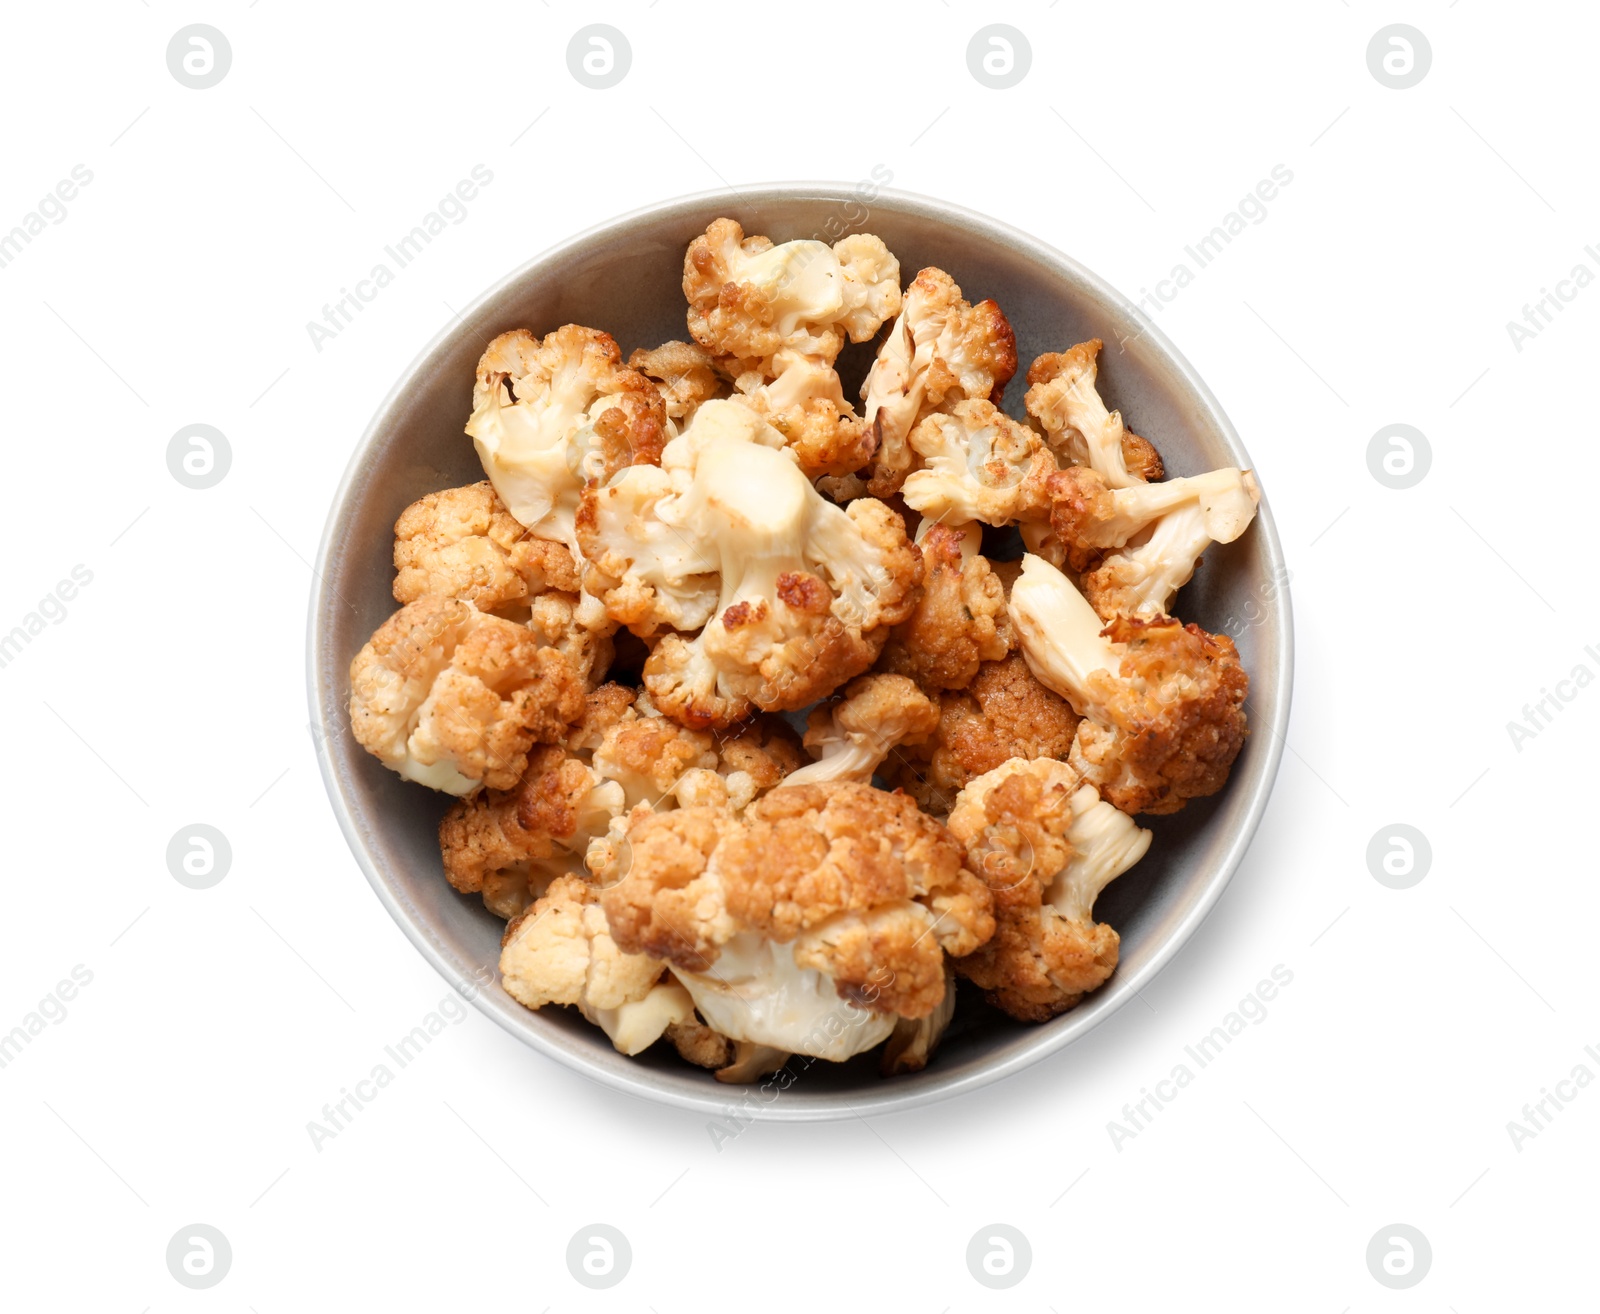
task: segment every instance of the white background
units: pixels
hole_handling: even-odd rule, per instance
[[[6,1305],[20,1309],[693,1309],[758,1300],[769,1309],[1181,1308],[1476,1311],[1590,1306],[1599,1089],[1591,1086],[1519,1150],[1506,1125],[1600,1044],[1591,954],[1599,902],[1589,821],[1597,692],[1586,690],[1519,752],[1505,726],[1600,644],[1593,608],[1593,381],[1600,289],[1587,289],[1519,352],[1505,327],[1600,241],[1593,154],[1595,17],[1577,9],[1433,3],[1253,5],[968,4],[345,6],[120,0],[84,9],[9,7],[0,52],[1,232],[81,163],[94,180],[0,275],[8,546],[0,587],[2,631],[81,562],[94,580],[1,674],[10,851],[0,964],[0,1032],[19,1022],[78,963],[94,980],[0,1076]],[[421,345],[493,279],[573,231],[656,200],[725,183],[864,176],[879,163],[898,186],[976,208],[1057,244],[1136,298],[1279,163],[1294,182],[1158,319],[1230,412],[1270,493],[1292,572],[1299,659],[1290,747],[1256,844],[1209,922],[1145,997],[1054,1060],[968,1098],[872,1123],[752,1127],[717,1150],[704,1119],[595,1088],[470,1013],[319,1154],[305,1125],[449,992],[372,897],[335,825],[318,776],[301,679],[309,566],[334,486],[376,403]],[[304,327],[479,162],[495,181],[352,326],[317,352]],[[1295,974],[1268,1014],[1120,1151],[1106,1127],[1278,963]],[[567,1275],[566,1241],[593,1220],[624,1230],[634,1261],[622,1286],[591,1293]],[[1008,1292],[979,1287],[962,1259],[973,1231],[998,1220],[1029,1236],[1033,1270]],[[625,31],[634,63],[619,87],[594,92],[568,75],[567,40],[593,20]],[[208,1293],[179,1287],[163,1258],[171,1235],[197,1221],[227,1234],[233,1269]],[[186,890],[166,870],[168,838],[196,820],[228,835],[234,865],[215,889]],[[1421,1286],[1391,1292],[1367,1272],[1368,1238],[1396,1221],[1422,1229],[1434,1258]],[[967,41],[991,21],[1025,32],[1034,64],[1015,89],[990,91],[967,73]],[[227,434],[234,465],[211,490],[180,487],[164,459],[173,432],[198,421]],[[234,59],[219,86],[191,91],[167,71],[167,41],[192,21],[222,29]],[[1368,40],[1393,21],[1425,32],[1434,63],[1419,86],[1391,91],[1367,70]],[[1428,435],[1433,467],[1412,490],[1381,487],[1365,460],[1371,435],[1397,421]],[[1428,877],[1396,892],[1368,873],[1368,840],[1402,821],[1432,841]]]

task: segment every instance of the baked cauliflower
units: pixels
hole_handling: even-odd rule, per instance
[[[666,416],[673,426],[674,434],[689,425],[700,402],[727,395],[727,381],[717,369],[715,358],[696,344],[673,340],[653,349],[637,349],[629,356],[628,367],[642,374],[654,384],[661,395]]]
[[[677,632],[660,636],[644,666],[643,681],[658,707],[688,726],[722,728],[758,708],[771,711],[803,708],[871,666],[892,628],[914,607],[922,564],[898,517],[880,502],[861,498],[846,510],[830,504],[811,487],[778,433],[737,402],[704,402],[689,429],[668,445],[659,470],[639,466],[585,492],[578,532],[590,565],[589,585],[614,619],[647,636],[668,623]]]
[[[901,1018],[930,1017],[946,997],[945,956],[972,953],[994,932],[989,888],[962,865],[961,847],[942,825],[920,812],[909,798],[852,782],[777,788],[752,804],[741,819],[712,806],[645,816],[630,828],[628,870],[601,896],[613,938],[622,950],[664,960],[690,993],[705,1024],[726,1038],[840,1062],[885,1040]]]
[[[969,686],[983,661],[998,661],[1009,653],[1010,637],[1003,584],[981,552],[981,526],[974,524],[958,527],[925,520],[919,525],[917,543],[924,562],[923,589],[910,615],[892,630],[875,669],[909,677],[928,693]]]
[[[1152,836],[1086,786],[1074,768],[1060,761],[1018,758],[972,781],[961,793],[948,821],[951,833],[966,846],[969,867],[986,878],[994,897],[996,932],[990,941],[952,966],[985,992],[990,1003],[1021,1021],[1043,1022],[1069,1009],[1113,974],[1118,959],[1119,937],[1113,927],[1093,921],[1093,904],[1106,885],[1135,865],[1148,849]]]
[[[876,433],[846,402],[838,374],[831,365],[783,350],[772,361],[776,376],[769,379],[757,369],[738,376],[734,397],[752,408],[782,436],[808,478],[848,475],[866,465],[876,451]]]
[[[634,810],[670,809],[680,802],[713,803],[739,812],[760,793],[773,787],[805,760],[796,735],[780,718],[757,717],[720,740],[662,717],[648,701],[622,685],[608,684],[589,695],[584,716],[559,744],[534,748],[522,779],[510,790],[488,790],[454,805],[440,822],[439,837],[445,874],[454,888],[464,893],[481,892],[486,906],[499,917],[512,917],[539,896],[556,875],[585,873],[586,863],[607,864]]]
[[[939,727],[939,709],[910,679],[899,675],[879,673],[861,676],[846,686],[840,699],[821,704],[810,713],[804,744],[817,760],[793,772],[786,781],[790,786],[840,780],[867,781],[893,749],[904,743],[920,743]]]
[[[638,371],[622,367],[618,344],[606,333],[569,323],[540,339],[525,329],[503,333],[491,342],[479,362],[467,434],[472,437],[487,476],[513,517],[537,536],[576,548],[574,518],[582,489],[590,478],[603,479],[626,465],[655,463],[668,436],[664,402],[655,384]]]
[[[780,372],[770,364],[776,354],[784,350],[831,366],[848,336],[851,341],[864,342],[901,309],[898,263],[879,238],[866,234],[851,235],[829,246],[817,240],[797,240],[775,245],[765,236],[746,237],[738,222],[721,217],[689,245],[685,257],[683,282],[691,337],[710,352],[756,364],[769,378]]]
[[[950,812],[958,792],[974,779],[1014,758],[1067,758],[1073,747],[1081,720],[1068,702],[1038,680],[1019,651],[997,661],[984,661],[968,686],[939,694],[939,724],[927,740],[898,747],[880,774],[932,813],[942,816]]]
[[[1063,352],[1041,355],[1031,364],[1027,377],[1030,387],[1024,402],[1028,413],[1041,425],[1047,440],[1063,464],[1089,466],[1112,488],[1125,488],[1135,483],[1159,480],[1164,475],[1161,460],[1153,445],[1126,429],[1119,412],[1108,412],[1097,389],[1097,358],[1103,342],[1095,338]]]
[[[999,307],[991,299],[972,305],[963,300],[960,289],[946,272],[932,267],[921,270],[905,293],[900,311],[863,385],[865,420],[877,433],[878,445],[866,491],[879,498],[897,491],[914,464],[908,437],[920,420],[942,405],[972,398],[998,403],[1017,366],[1014,331]],[[840,495],[856,490],[840,485]]]
[[[1106,625],[1069,579],[1042,559],[1029,555],[1010,594],[1009,609],[1027,663],[1042,682],[1068,700],[1083,717],[1068,759],[1101,796],[1127,813],[1166,814],[1180,810],[1190,798],[1210,796],[1221,788],[1248,732],[1244,704],[1249,684],[1232,640],[1165,617],[1146,620],[1119,616]]]
[[[506,993],[533,1011],[550,1004],[575,1006],[586,1019],[603,1029],[619,1052],[632,1056],[645,1050],[674,1025],[692,1020],[695,1007],[687,991],[673,979],[660,959],[622,952],[611,935],[596,892],[576,876],[560,876],[542,897],[507,923],[502,939],[499,968]]]
[[[1047,519],[1050,509],[1048,482],[1058,472],[1056,459],[1039,434],[1014,420],[984,398],[953,403],[946,412],[931,413],[914,427],[908,439],[917,467],[905,478],[901,492],[907,505],[925,517],[954,524],[976,521],[993,526]]]
[[[1099,477],[1086,467],[1064,470],[1051,479],[1051,528],[1077,569],[1084,571],[1084,592],[1102,618],[1125,615],[1149,618],[1167,614],[1176,591],[1191,579],[1203,553],[1212,543],[1229,543],[1241,536],[1253,519],[1261,495],[1251,472],[1225,468],[1197,476],[1109,491]]]
[[[350,713],[354,738],[385,765],[403,777],[461,797],[483,788],[508,789],[523,774],[532,744],[557,741],[584,710],[583,682],[568,660],[552,648],[542,647],[527,628],[485,613],[458,599],[426,596],[403,607],[376,631],[350,665]]]

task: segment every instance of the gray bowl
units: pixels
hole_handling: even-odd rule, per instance
[[[1037,354],[1095,336],[1104,340],[1099,387],[1135,430],[1155,442],[1171,475],[1251,462],[1212,394],[1162,334],[1100,278],[1036,239],[975,213],[920,196],[882,190],[869,200],[838,184],[785,184],[692,196],[653,206],[578,235],[520,268],[485,293],[406,368],[361,439],[334,499],[317,562],[308,629],[309,694],[314,725],[323,729],[321,767],[332,804],[356,859],[382,902],[424,956],[508,1032],[543,1053],[614,1089],[716,1115],[738,1094],[668,1053],[626,1058],[570,1009],[528,1011],[503,992],[494,976],[502,924],[473,896],[456,895],[442,875],[434,828],[449,800],[399,779],[353,742],[346,717],[349,661],[392,611],[392,524],[404,506],[428,492],[483,477],[464,430],[477,358],[493,335],[522,326],[541,334],[569,321],[606,329],[628,351],[687,336],[680,280],[684,248],[714,217],[729,216],[776,241],[871,230],[897,254],[906,280],[927,264],[949,270],[971,300],[994,298],[1014,324],[1022,373]],[[1144,861],[1107,890],[1095,912],[1121,933],[1121,963],[1109,984],[1076,1009],[1046,1025],[1026,1027],[999,1016],[966,989],[946,1041],[928,1070],[883,1081],[870,1055],[843,1065],[813,1063],[775,1100],[753,1103],[767,1119],[802,1121],[902,1110],[984,1086],[1068,1046],[1134,997],[1197,930],[1237,867],[1263,813],[1279,763],[1289,712],[1292,654],[1291,620],[1282,556],[1267,500],[1249,531],[1235,544],[1213,550],[1178,602],[1183,618],[1234,635],[1251,678],[1252,732],[1223,793],[1154,823],[1156,838]],[[1025,385],[1020,378],[1006,393],[1006,409],[1020,418]],[[861,348],[840,372],[863,369]]]

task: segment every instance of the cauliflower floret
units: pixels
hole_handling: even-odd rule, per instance
[[[698,635],[668,634],[656,641],[642,676],[659,708],[688,726],[727,726],[753,709],[790,710],[806,706],[873,664],[892,626],[905,618],[915,602],[922,564],[898,517],[881,503],[862,498],[845,511],[829,503],[813,489],[776,432],[738,402],[704,402],[693,425],[669,445],[659,470],[639,466],[585,493],[578,529],[591,565],[589,583],[614,618],[644,636],[665,622],[680,630],[702,626]]]
[[[1063,352],[1043,354],[1031,364],[1027,377],[1030,387],[1025,399],[1026,411],[1039,422],[1050,445],[1064,465],[1089,465],[1111,488],[1124,488],[1136,483],[1161,479],[1164,469],[1154,446],[1125,428],[1119,412],[1108,412],[1097,390],[1097,357],[1102,347],[1101,339],[1092,339]]]
[[[583,680],[586,688],[592,690],[604,680],[614,656],[613,636],[618,627],[606,614],[603,606],[592,595],[551,591],[534,598],[529,608],[528,627],[541,645],[556,649],[566,657]]]
[[[969,306],[951,277],[935,267],[921,270],[904,296],[902,307],[863,385],[866,423],[877,433],[878,446],[867,491],[880,498],[898,490],[914,462],[908,439],[917,422],[942,405],[966,399],[982,399],[997,403],[1016,368],[1015,337],[1010,324],[992,299]],[[841,483],[829,489],[842,499],[856,489]]]
[[[1005,526],[1020,520],[1042,521],[1049,514],[1048,480],[1058,472],[1055,457],[1037,433],[1007,416],[988,400],[957,401],[946,413],[937,412],[924,418],[910,434],[909,442],[920,466],[905,478],[902,491],[906,504],[926,517],[951,523],[977,521],[993,526]]]
[[[726,383],[717,368],[715,359],[698,345],[674,340],[653,349],[637,349],[629,357],[628,366],[650,379],[661,393],[666,415],[673,423],[675,432],[679,432],[691,422],[695,411],[702,401],[727,395]]]
[[[1071,702],[1083,717],[1069,759],[1106,800],[1128,813],[1166,814],[1180,810],[1190,798],[1207,796],[1220,790],[1248,732],[1244,705],[1249,683],[1232,640],[1165,617],[1146,620],[1118,616],[1106,626],[1085,598],[1063,574],[1038,557],[1027,556],[1008,605],[1027,662],[1039,679]]]
[[[701,452],[724,443],[762,444],[781,449],[784,440],[750,408],[735,401],[715,400],[701,404],[691,425],[662,452],[662,467],[634,466],[604,484],[585,489],[575,522],[582,552],[589,564],[584,585],[600,600],[609,616],[643,638],[651,638],[664,627],[687,632],[701,628],[716,611],[720,588],[717,572],[721,559],[715,535],[689,517],[697,508],[688,498]]]
[[[455,888],[466,893],[482,891],[486,907],[501,917],[511,917],[540,895],[555,876],[606,870],[616,861],[615,846],[634,812],[707,802],[739,811],[801,764],[804,758],[796,734],[781,718],[757,717],[721,742],[662,717],[649,700],[618,684],[607,684],[589,695],[584,716],[571,730],[562,745],[537,748],[530,754],[528,768],[513,790],[489,790],[453,806],[440,823],[439,838],[446,875]]]
[[[663,963],[646,955],[623,953],[612,938],[595,890],[573,876],[558,877],[540,899],[509,922],[503,936],[499,967],[506,992],[533,1011],[548,1004],[575,1005],[585,1018],[604,1029],[618,1051],[631,1056],[640,1053],[675,1025],[693,1018],[694,1006],[689,994],[667,974]]]
[[[490,343],[478,365],[472,414],[466,427],[492,484],[512,515],[536,535],[576,548],[574,517],[585,481],[604,478],[625,466],[657,462],[666,437],[666,415],[660,392],[646,376],[620,365],[620,350],[608,333],[569,324],[540,340],[524,329],[502,334]]]
[[[1252,521],[1260,498],[1252,472],[1229,468],[1197,476],[1110,490],[1093,470],[1083,467],[1064,470],[1051,479],[1053,536],[1066,548],[1065,558],[1075,569],[1090,571],[1084,581],[1085,593],[1105,619],[1120,614],[1147,617],[1165,615],[1177,590],[1190,579],[1207,546],[1235,541]]]
[[[873,674],[860,677],[845,687],[843,699],[820,705],[810,713],[804,744],[817,760],[791,774],[787,782],[790,786],[840,780],[869,781],[880,763],[901,743],[921,743],[939,727],[939,709],[907,677],[890,674]]]
[[[923,1070],[931,1060],[954,1016],[956,999],[956,974],[948,961],[946,967],[946,986],[944,998],[934,1012],[923,1018],[901,1018],[886,1042],[880,1059],[880,1074],[885,1077],[907,1074]]]
[[[973,779],[1013,758],[1066,758],[1073,746],[1080,719],[1068,702],[1037,680],[1020,653],[1013,653],[1000,661],[985,661],[967,688],[941,694],[939,727],[924,744],[897,749],[892,760],[896,770],[882,773],[934,814],[948,814],[959,791]]]
[[[475,484],[430,493],[405,509],[395,524],[394,562],[397,573],[393,588],[394,598],[404,605],[425,596],[457,597],[482,611],[523,620],[530,600],[551,590],[576,593],[580,585],[578,567],[569,550],[558,543],[535,537],[512,517],[487,480]]]
[[[842,347],[845,335],[857,343],[868,339],[900,309],[899,264],[879,239],[869,234],[853,234],[830,247],[817,240],[790,241],[776,246],[764,236],[746,238],[738,222],[724,218],[715,220],[686,250],[682,288],[689,303],[688,326],[694,340],[714,354],[763,362],[762,373],[775,377],[770,358],[784,349],[831,366]]]
[[[769,379],[756,370],[738,376],[736,399],[751,407],[782,435],[807,477],[847,475],[868,464],[876,448],[876,433],[862,418],[856,415],[843,395],[841,380],[832,366],[784,351],[774,358],[775,377]]]
[[[1076,769],[1056,761],[1015,759],[977,779],[963,790],[949,820],[950,831],[966,845],[969,865],[984,876],[993,892],[997,927],[993,938],[971,955],[954,961],[955,970],[986,991],[991,1004],[1022,1021],[1043,1022],[1069,1009],[1113,974],[1117,962],[1120,938],[1111,926],[1093,922],[1092,908],[1102,888],[1140,861],[1152,837],[1081,782]]]
[[[603,893],[612,936],[623,950],[666,959],[692,996],[703,1022],[726,1037],[841,1061],[886,1039],[899,1017],[926,1017],[937,1010],[945,995],[944,954],[970,953],[987,940],[993,929],[987,886],[962,866],[960,845],[908,798],[853,782],[778,788],[755,802],[741,820],[717,808],[690,808],[642,818],[630,830],[631,855],[626,876]]]
[[[892,631],[877,664],[878,670],[907,676],[928,692],[964,688],[975,678],[981,662],[1001,660],[1009,650],[1009,630],[1003,587],[990,562],[980,554],[981,528],[976,524],[956,527],[925,519],[919,524],[917,542],[925,567],[923,590],[910,616]]]
[[[523,774],[531,745],[558,739],[583,712],[583,682],[560,652],[541,646],[526,628],[482,612],[455,598],[425,597],[405,606],[380,627],[350,665],[350,713],[356,741],[405,778],[463,797],[485,785],[493,789],[508,789]]]

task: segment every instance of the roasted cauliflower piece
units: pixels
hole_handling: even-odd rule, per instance
[[[908,437],[920,420],[941,406],[968,399],[1000,402],[1005,386],[1016,371],[1015,337],[1010,324],[993,300],[969,305],[948,273],[932,267],[921,270],[904,295],[902,307],[863,385],[865,420],[877,433],[878,445],[866,491],[879,498],[898,491],[914,463]],[[846,496],[854,491],[849,485],[830,490]]]
[[[1068,700],[1083,717],[1069,759],[1101,796],[1125,812],[1160,815],[1180,810],[1190,798],[1210,796],[1221,788],[1248,732],[1244,705],[1249,683],[1232,640],[1165,617],[1146,620],[1119,616],[1105,626],[1091,605],[1061,572],[1030,554],[1010,595],[1009,610],[1028,664],[1041,681]]]
[[[1027,410],[1040,424],[1050,445],[1063,464],[1089,466],[1112,488],[1121,489],[1135,483],[1159,480],[1164,472],[1160,458],[1153,445],[1126,429],[1119,412],[1108,412],[1097,390],[1097,359],[1103,341],[1094,338],[1063,353],[1042,354],[1031,364],[1027,377],[1030,387],[1024,402]]]
[[[595,890],[574,876],[558,877],[540,899],[510,921],[504,931],[499,966],[505,990],[526,1007],[536,1010],[549,1004],[576,1006],[585,1018],[604,1030],[619,1052],[634,1056],[650,1046],[670,1028],[694,1017],[694,1006],[687,992],[673,980],[662,962],[646,955],[622,953],[611,935]]]
[[[646,376],[661,394],[666,415],[679,432],[691,422],[695,411],[702,401],[727,395],[727,383],[717,368],[715,359],[699,345],[673,340],[653,349],[637,349],[629,356],[628,367]]]
[[[534,748],[522,779],[511,790],[490,790],[455,804],[440,822],[439,837],[445,872],[453,887],[465,893],[482,892],[486,906],[500,917],[511,917],[538,897],[557,875],[583,875],[586,863],[607,864],[633,812],[709,802],[738,812],[804,762],[798,738],[781,718],[757,717],[720,740],[662,717],[648,701],[622,685],[608,684],[589,695],[584,716],[568,733],[563,744]]]
[[[468,427],[489,480],[514,518],[536,535],[576,548],[574,518],[583,487],[589,479],[603,479],[628,465],[656,463],[667,437],[667,419],[661,393],[648,377],[621,365],[620,350],[609,334],[569,323],[540,340],[527,330],[513,330],[494,339],[480,359]]]
[[[729,1039],[832,1060],[845,1059],[885,1040],[901,1017],[925,1018],[937,1010],[945,995],[944,955],[970,953],[992,935],[991,897],[985,884],[962,866],[961,847],[939,823],[919,812],[910,798],[850,782],[777,788],[752,804],[742,819],[719,807],[687,808],[640,818],[630,829],[626,870],[601,896],[613,937],[623,950],[664,959],[691,994],[703,1023]]]
[[[990,1003],[1021,1021],[1043,1022],[1069,1009],[1112,975],[1118,959],[1119,937],[1113,927],[1093,921],[1093,903],[1107,884],[1136,864],[1148,848],[1152,837],[1083,783],[1075,769],[1059,761],[1018,758],[974,780],[963,790],[949,819],[949,830],[966,846],[969,866],[983,875],[995,896],[996,933],[988,943],[953,964],[956,971],[984,990]]]
[[[957,990],[956,973],[947,961],[945,996],[933,1013],[921,1018],[900,1018],[885,1044],[880,1059],[880,1074],[885,1077],[908,1074],[923,1070],[931,1060],[954,1016]]]
[[[1063,471],[1056,479],[1071,482],[1067,497],[1059,496],[1064,484],[1053,484],[1052,526],[1057,539],[1068,546],[1070,558],[1083,558],[1084,592],[1103,619],[1121,615],[1151,618],[1166,615],[1177,591],[1191,579],[1204,551],[1213,543],[1231,543],[1248,528],[1259,502],[1259,490],[1251,472],[1228,468],[1192,478],[1113,491],[1092,487],[1098,478],[1085,468]],[[1117,549],[1096,554],[1095,548]]]
[[[959,401],[946,411],[930,414],[914,427],[908,439],[917,467],[905,478],[901,493],[907,505],[925,517],[954,524],[976,521],[993,526],[1005,526],[1021,520],[1041,521],[1050,513],[1048,482],[1058,469],[1054,454],[1036,432],[1006,415],[986,399]]]
[[[749,715],[752,709],[795,710],[815,701],[873,664],[892,626],[905,618],[915,602],[922,564],[898,517],[880,502],[862,498],[845,511],[826,501],[811,487],[777,432],[738,402],[703,403],[692,426],[669,445],[659,470],[640,466],[586,492],[579,517],[579,535],[591,565],[588,581],[614,619],[647,636],[664,623],[699,634],[668,633],[658,639],[644,667],[643,680],[660,710],[691,727],[725,727]]]
[[[694,340],[713,354],[754,362],[770,378],[778,373],[770,361],[783,350],[832,366],[847,336],[858,343],[872,337],[885,321],[900,311],[899,264],[879,239],[866,233],[849,236],[830,246],[815,240],[790,241],[776,246],[765,236],[746,237],[738,222],[724,218],[715,220],[686,250],[682,288],[689,303],[688,326]]]
[[[1004,589],[990,562],[979,552],[982,534],[977,523],[959,527],[924,520],[919,527],[917,543],[924,562],[923,589],[909,617],[893,629],[876,665],[880,671],[908,676],[927,692],[963,688],[972,682],[982,662],[1001,660],[1009,650],[1009,622],[1006,615]]]
[[[1036,679],[1020,652],[1012,654],[1000,661],[984,661],[969,686],[941,694],[939,726],[925,742],[896,749],[882,774],[930,812],[941,816],[950,812],[957,795],[970,781],[1013,758],[1068,757],[1081,721],[1068,702]]]
[[[576,595],[581,584],[578,567],[570,551],[558,542],[537,538],[511,516],[487,480],[429,494],[407,507],[395,524],[394,562],[397,574],[393,587],[394,598],[403,605],[427,596],[459,598],[488,613],[523,619],[531,599],[552,590]]]
[[[841,780],[867,782],[889,753],[900,744],[922,742],[939,727],[939,709],[908,677],[891,674],[870,674],[858,678],[845,687],[842,699],[821,704],[810,713],[804,744],[817,760],[793,772],[786,781],[790,786]]]
[[[542,647],[525,627],[481,612],[461,600],[428,596],[406,605],[379,628],[350,665],[350,711],[353,733],[360,744],[402,777],[463,797],[483,787],[506,790],[522,776],[532,744],[557,740],[584,711],[583,682],[566,658],[552,648]]]
[[[756,370],[738,376],[735,397],[759,413],[782,436],[808,478],[848,475],[868,464],[876,448],[876,434],[863,418],[857,416],[843,395],[841,380],[832,366],[784,351],[774,359],[775,378],[769,379]]]

